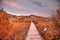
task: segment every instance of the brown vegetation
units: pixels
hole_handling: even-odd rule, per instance
[[[25,37],[27,32],[27,30],[30,24],[30,22],[29,21],[26,21],[26,22],[24,20],[25,20],[23,17],[21,17],[21,20],[17,19],[17,17],[11,15],[9,15],[4,12],[2,10],[0,11],[0,40],[24,40]],[[23,20],[24,19],[24,20]]]
[[[55,25],[57,25],[60,29],[60,9],[59,9],[55,12],[57,13],[52,15],[52,20],[54,20]]]
[[[56,18],[49,19],[51,18],[47,18],[39,17],[34,15],[26,16],[17,16],[9,14],[1,10],[0,11],[0,40],[25,40],[26,35],[29,28],[31,22],[33,22],[36,26],[36,27],[41,35],[42,35],[45,40],[60,40],[60,28],[55,24],[58,24],[58,23],[54,21],[58,21],[54,19]],[[60,19],[57,20],[60,21]],[[60,25],[60,24],[59,24],[59,25]]]

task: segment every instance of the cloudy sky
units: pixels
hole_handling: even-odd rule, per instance
[[[45,17],[49,17],[51,13],[52,14],[54,12],[56,12],[54,11],[58,9],[58,4],[59,0],[2,0],[2,5],[1,5],[1,1],[0,0],[0,5],[4,8],[6,12],[10,13],[14,15],[21,16],[19,15],[24,15],[25,16],[33,14],[36,15]]]

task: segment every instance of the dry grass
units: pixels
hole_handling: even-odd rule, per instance
[[[27,31],[28,31],[31,21],[34,22],[35,25],[35,24],[40,34],[40,32],[44,39],[46,39],[46,40],[55,40],[55,39],[58,40],[60,38],[60,28],[57,27],[57,25],[55,23],[56,20],[55,20],[55,18],[52,19],[49,19],[49,18],[43,18],[43,17],[39,17],[34,15],[31,15],[31,16],[26,16],[26,17],[22,16],[19,17],[19,16],[14,16],[14,15],[7,14],[7,13],[1,10],[0,10],[0,40],[25,40],[25,37],[26,37]],[[53,19],[54,19],[54,20]],[[55,21],[54,21],[55,20]],[[60,25],[60,24],[59,25]]]
[[[59,9],[55,12],[57,13],[52,15],[52,20],[54,20],[55,25],[58,25],[56,26],[60,28],[60,9]]]
[[[19,21],[20,20],[15,17],[15,18],[10,15],[5,14],[5,12],[0,11],[0,38],[1,40],[24,40],[25,37],[29,26],[30,26],[30,22],[29,21],[26,21],[26,22],[23,20],[22,21]],[[19,22],[18,22],[19,21]]]

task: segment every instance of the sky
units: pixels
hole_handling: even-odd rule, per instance
[[[52,13],[53,15],[54,11],[55,13],[58,8],[58,4],[60,1],[58,0],[1,0],[3,1],[0,0],[0,4],[2,8],[4,8],[4,10],[10,14],[18,16],[22,16],[20,15],[26,16],[34,14],[34,15],[46,17],[50,17]],[[1,5],[1,4],[2,4],[3,5]]]

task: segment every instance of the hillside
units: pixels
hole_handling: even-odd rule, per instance
[[[0,40],[25,40],[26,35],[32,21],[36,26],[36,27],[41,35],[42,35],[45,40],[60,40],[60,28],[58,27],[57,26],[54,22],[55,21],[50,18],[48,18],[40,17],[35,15],[25,16],[18,16],[9,14],[2,10],[0,10]]]

